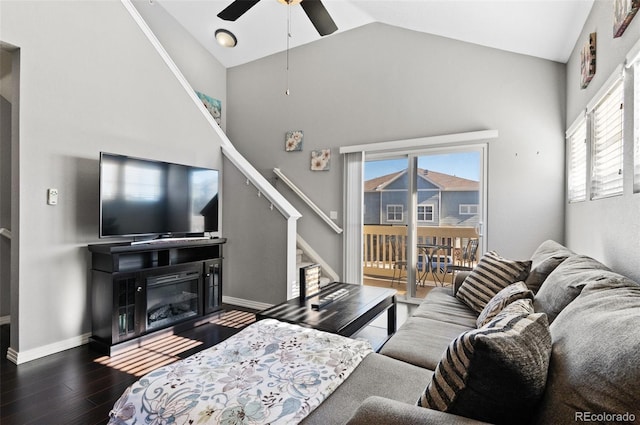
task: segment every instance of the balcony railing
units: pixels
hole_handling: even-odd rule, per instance
[[[400,275],[407,276],[402,271],[407,263],[407,226],[364,225],[363,230],[363,271],[365,275],[392,278]],[[460,264],[462,251],[469,239],[479,237],[474,227],[417,227],[417,244],[440,245],[451,247],[432,252],[431,269],[424,253],[418,250],[418,260],[416,265],[418,277],[426,276],[430,280],[436,279],[441,282],[451,282],[451,276],[446,274],[447,264]]]

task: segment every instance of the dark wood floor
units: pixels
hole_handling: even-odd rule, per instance
[[[122,359],[119,355],[109,358],[85,345],[16,366],[5,358],[9,344],[9,325],[0,326],[0,425],[24,425],[31,424],[54,425],[83,425],[106,424],[109,412],[125,389],[147,371],[180,358],[184,358],[220,342],[236,333],[247,324],[248,310],[227,305],[219,317],[206,324],[172,337],[164,338],[168,342],[163,346],[154,345],[150,350],[154,354],[135,354],[135,358]],[[374,348],[379,348],[386,339],[386,314],[383,314],[355,336],[369,340]],[[414,310],[415,306],[398,303],[397,322],[398,328]]]
[[[45,425],[70,424],[84,425],[105,424],[108,420],[108,415],[115,402],[127,387],[139,378],[144,369],[132,366],[130,362],[116,362],[93,350],[87,345],[68,350],[16,366],[5,358],[9,342],[9,325],[2,325],[0,329],[0,423],[4,425],[41,424]],[[140,362],[148,365],[154,361],[158,365],[188,356],[214,345],[236,333],[244,326],[241,321],[231,319],[233,312],[212,323],[208,323],[180,334],[172,345],[154,348],[153,361],[148,356]],[[227,310],[238,309],[227,306]]]

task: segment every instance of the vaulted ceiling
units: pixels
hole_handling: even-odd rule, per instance
[[[327,37],[373,22],[378,22],[504,50],[561,62],[567,61],[593,4],[592,0],[346,0],[322,0],[325,7],[337,25],[339,30]],[[291,48],[321,39],[300,5],[286,6],[275,0],[261,0],[236,21],[224,21],[216,15],[231,4],[233,0],[149,0],[163,7],[226,67],[240,65],[287,49],[287,40]],[[234,33],[239,41],[235,48],[222,47],[215,42],[214,33],[221,27]],[[289,23],[291,37],[286,36]]]

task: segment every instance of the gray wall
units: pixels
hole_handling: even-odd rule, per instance
[[[227,102],[226,89],[226,68],[221,64],[157,2],[151,2],[147,0],[132,0],[134,5],[154,34],[171,57],[194,90],[201,92],[221,101],[222,105],[222,117],[221,128],[226,128],[226,106]]]
[[[633,105],[628,101],[625,106],[625,131],[624,195],[612,198],[569,204],[566,209],[566,243],[573,250],[596,258],[615,270],[640,282],[640,218],[640,194],[633,194]],[[629,50],[640,38],[640,19],[637,15],[621,37],[614,39],[612,35],[613,10],[612,1],[596,1],[579,39],[567,64],[567,126],[571,125],[619,64],[623,63]],[[580,51],[590,32],[597,32],[596,73],[586,90],[580,89]],[[630,93],[633,79],[630,75],[625,81],[626,93]]]
[[[227,70],[229,109],[227,133],[240,152],[269,178],[272,167],[278,167],[325,211],[336,210],[342,218],[342,160],[337,150],[341,146],[489,129],[499,130],[500,137],[490,143],[488,184],[489,232],[488,247],[509,256],[528,257],[540,242],[548,238],[563,240],[564,194],[565,66],[561,64],[379,24],[370,24],[290,51],[290,96],[286,96],[285,53],[279,54]],[[299,222],[299,233],[337,270],[342,270],[342,240],[284,189],[283,193],[305,215]],[[332,163],[330,172],[311,172],[309,166],[311,149],[332,148]],[[304,130],[303,152],[290,153],[284,152],[284,137],[287,130]]]
[[[224,272],[223,280],[225,284],[223,296],[233,298],[225,300],[252,307],[261,308],[260,304],[254,305],[246,301],[273,305],[287,300],[286,248],[287,222],[276,209],[270,209],[270,204],[264,197],[258,196],[258,191],[252,184],[246,185],[246,178],[225,158],[224,163],[224,212],[223,223],[228,241],[224,249]]]
[[[19,164],[12,164],[19,167],[19,229],[11,229],[19,235],[19,333],[17,342],[10,347],[28,358],[79,344],[90,330],[90,277],[86,244],[98,242],[98,153],[102,150],[214,168],[222,167],[219,138],[200,113],[119,1],[85,2],[51,1],[36,2],[2,1],[0,18],[1,41],[20,47],[21,69]],[[51,187],[59,188],[58,206],[46,206],[46,190]]]

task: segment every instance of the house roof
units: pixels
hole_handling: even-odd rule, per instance
[[[443,191],[477,191],[480,187],[478,181],[471,180],[435,171],[418,168],[418,176],[433,184]],[[407,170],[397,172],[371,179],[364,182],[364,188],[365,192],[383,191],[387,185],[406,174]]]

